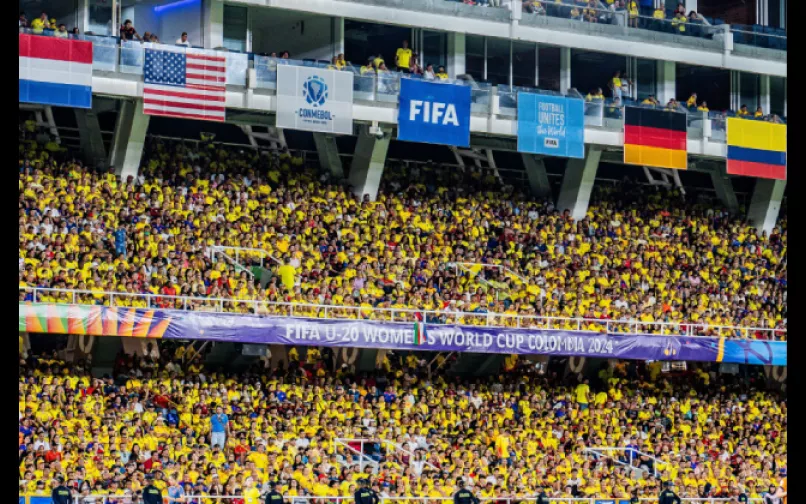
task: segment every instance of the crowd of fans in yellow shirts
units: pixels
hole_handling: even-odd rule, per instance
[[[85,168],[52,142],[44,144],[27,134],[20,142],[19,210],[20,300],[34,299],[23,287],[78,289],[84,294],[40,292],[38,301],[110,304],[108,292],[162,295],[167,297],[115,296],[113,305],[259,312],[316,317],[329,317],[389,319],[393,309],[429,310],[427,321],[547,328],[547,321],[529,316],[565,317],[551,321],[552,328],[603,330],[609,320],[608,330],[673,334],[679,333],[785,339],[787,226],[785,211],[773,233],[761,235],[717,206],[659,188],[634,185],[596,185],[586,217],[576,223],[549,202],[535,200],[479,171],[442,170],[431,166],[388,166],[377,201],[360,200],[290,154],[148,139],[139,176],[123,180]],[[263,288],[243,268],[209,252],[210,246],[247,247],[265,251],[238,259],[246,268],[261,257],[273,276]],[[171,295],[232,301],[177,300]],[[394,320],[414,316],[397,312]],[[764,329],[745,331],[728,326]]]
[[[575,374],[565,378],[552,369],[542,373],[526,362],[507,367],[500,375],[467,380],[427,371],[426,359],[414,353],[387,354],[374,373],[356,373],[351,365],[338,365],[327,349],[289,350],[288,362],[266,369],[262,363],[238,375],[207,369],[199,355],[190,355],[186,347],[160,342],[160,356],[118,356],[114,375],[96,379],[80,364],[65,365],[56,354],[21,358],[19,386],[19,470],[21,494],[48,495],[54,478],[62,475],[79,496],[112,495],[114,504],[124,504],[124,496],[136,497],[149,473],[168,496],[204,496],[189,503],[217,503],[215,496],[239,496],[244,504],[256,504],[272,481],[287,498],[318,497],[323,504],[354,493],[357,480],[368,477],[381,496],[403,499],[450,497],[459,478],[483,499],[518,502],[534,497],[541,487],[552,497],[657,497],[662,481],[673,481],[681,497],[760,497],[785,474],[787,451],[787,406],[784,394],[764,390],[763,381],[714,373],[704,366],[676,376],[663,374],[658,363],[621,362],[579,382]],[[585,448],[625,446],[629,451],[598,457],[583,453]],[[215,416],[223,436],[210,447]],[[340,439],[366,439],[366,445],[339,443]]]

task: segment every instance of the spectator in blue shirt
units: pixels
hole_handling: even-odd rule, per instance
[[[223,411],[222,407],[218,406],[215,413],[211,418],[211,447],[218,445],[222,450],[225,448],[226,438],[229,432],[229,420],[227,415]]]

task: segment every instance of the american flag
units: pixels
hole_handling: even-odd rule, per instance
[[[179,48],[167,48],[166,50],[146,49],[144,69],[144,113],[151,115],[218,121],[223,122],[225,118],[226,68],[226,55],[199,50]]]

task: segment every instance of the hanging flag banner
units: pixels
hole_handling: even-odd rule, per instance
[[[276,127],[318,132],[353,134],[353,73],[349,72],[287,65],[278,65],[277,70],[277,104]]]
[[[768,122],[737,118],[727,118],[727,174],[782,180],[786,180],[787,154],[787,125]]]
[[[679,169],[687,169],[687,135],[686,114],[658,109],[634,107],[625,107],[624,144],[624,163],[660,168]]]
[[[401,85],[399,99],[398,130],[398,139],[413,142],[450,145],[461,147],[470,147],[471,88],[467,86],[425,81],[411,78],[400,78]]]
[[[750,340],[709,337],[609,333],[605,332],[472,326],[440,322],[426,313],[408,322],[393,323],[373,320],[343,320],[183,311],[179,310],[114,307],[91,305],[62,305],[47,303],[19,303],[19,332],[223,341],[256,344],[308,345],[335,347],[511,354],[554,355],[651,360],[697,361],[786,366],[787,343],[782,341]],[[170,300],[154,296],[155,304],[171,305]]]
[[[92,108],[92,73],[93,53],[92,42],[45,36],[19,34],[19,102],[82,108]]]
[[[523,92],[519,92],[517,97],[518,121],[517,150],[521,152],[573,158],[584,158],[584,102],[580,99]]]

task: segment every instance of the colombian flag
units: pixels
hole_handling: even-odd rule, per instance
[[[786,180],[786,170],[787,130],[786,125],[760,121],[735,118],[727,118],[727,174],[782,180]]]
[[[624,163],[660,168],[687,169],[687,145],[686,114],[656,109],[629,107],[625,107],[624,148]]]

